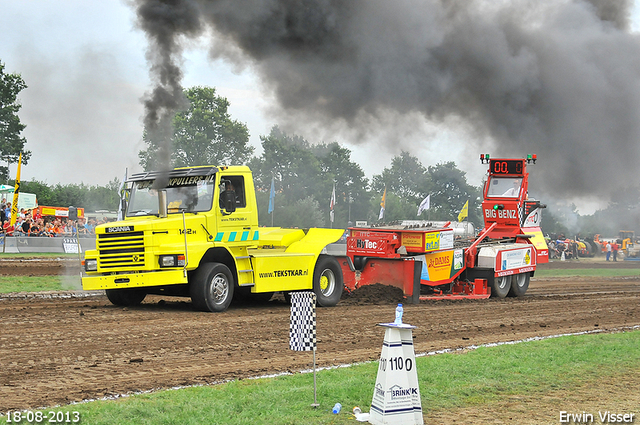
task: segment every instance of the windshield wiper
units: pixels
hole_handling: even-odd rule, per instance
[[[144,209],[140,209],[142,210],[127,211],[127,216],[140,215],[158,215],[158,213],[155,213],[151,211],[153,210]]]

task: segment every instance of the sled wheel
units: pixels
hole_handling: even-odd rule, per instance
[[[207,263],[200,266],[196,271],[190,286],[190,293],[193,305],[196,310],[214,312],[223,312],[228,308],[232,300],[234,291],[234,284],[231,272],[226,265],[219,263]]]
[[[528,288],[530,280],[530,273],[526,272],[528,273],[523,273],[517,274],[512,277],[511,286],[508,296],[512,297],[522,297],[526,292]]]
[[[334,257],[325,255],[320,255],[315,267],[313,282],[313,290],[316,295],[318,305],[324,307],[335,306],[341,298],[343,287],[343,280],[342,271],[338,262]]]
[[[510,290],[512,277],[510,274],[509,276],[495,277],[491,286],[491,296],[499,298],[505,298],[508,294]]]
[[[143,301],[147,294],[144,290],[136,288],[124,288],[122,289],[108,289],[105,291],[108,298],[111,303],[117,306],[137,306]]]

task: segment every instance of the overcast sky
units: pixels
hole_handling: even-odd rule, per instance
[[[137,28],[134,8],[127,2],[119,0],[90,1],[82,0],[0,0],[0,29],[0,59],[5,65],[5,72],[21,74],[28,87],[19,95],[22,106],[19,116],[27,127],[23,134],[27,140],[26,148],[32,152],[32,159],[22,170],[22,180],[33,179],[51,184],[85,183],[91,185],[104,185],[116,177],[122,179],[126,167],[131,172],[139,171],[138,152],[145,147],[141,140],[143,109],[141,98],[152,88],[146,60],[147,41],[142,31]],[[251,143],[260,151],[260,137],[282,118],[282,109],[274,113],[273,86],[263,86],[251,66],[238,67],[222,59],[208,60],[208,47],[204,38],[187,46],[185,54],[183,87],[202,85],[215,87],[219,95],[229,98],[231,117],[248,125]],[[445,161],[456,161],[461,169],[466,171],[471,184],[478,185],[486,169],[477,159],[483,144],[478,140],[477,150],[469,150],[469,144],[457,141],[470,137],[469,128],[464,131],[443,121],[433,125],[423,118],[419,128],[425,142],[408,144],[396,143],[383,144],[359,140],[353,143],[357,136],[347,130],[334,133],[318,131],[318,126],[309,126],[309,132],[301,135],[312,143],[336,141],[352,149],[352,158],[362,166],[368,177],[379,173],[401,149],[408,150],[426,166]],[[632,30],[637,32],[637,7],[633,6]],[[589,202],[584,202],[583,212],[589,213]],[[11,176],[15,175],[15,163],[11,168]],[[502,153],[493,151],[494,158]]]

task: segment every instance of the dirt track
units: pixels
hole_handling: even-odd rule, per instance
[[[222,314],[194,312],[187,299],[150,297],[138,308],[113,307],[104,296],[55,299],[15,297],[0,299],[0,411],[48,406],[132,391],[212,382],[284,371],[295,371],[311,367],[311,354],[290,351],[288,346],[289,307],[276,297],[264,307],[233,308]],[[414,332],[416,353],[494,342],[599,329],[606,330],[640,325],[640,277],[607,279],[589,278],[533,279],[526,296],[520,299],[468,301],[434,301],[405,306],[405,321],[419,327]],[[318,309],[318,365],[323,366],[378,359],[384,331],[375,324],[392,321],[395,306],[390,302],[380,305],[359,305],[346,301],[333,308]],[[557,262],[543,267],[591,267],[592,262],[570,263]],[[627,261],[616,264],[600,263],[598,267],[640,267]],[[23,273],[13,272],[2,263],[1,274],[30,274],[27,267],[20,267]]]

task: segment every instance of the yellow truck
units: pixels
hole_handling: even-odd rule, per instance
[[[618,241],[620,245],[620,248],[624,254],[625,259],[637,259],[640,255],[640,244],[637,244],[634,231],[619,230],[619,237]]]
[[[288,293],[301,290],[314,290],[319,306],[334,306],[340,299],[343,289],[343,278],[340,265],[334,257],[326,254],[326,247],[343,236],[343,229],[288,229],[269,227],[259,227],[254,185],[250,169],[245,166],[214,167],[204,166],[134,174],[127,180],[130,192],[124,220],[101,225],[96,228],[96,249],[85,252],[82,282],[84,290],[106,290],[106,295],[113,304],[121,306],[138,305],[149,293],[191,297],[195,310],[221,312],[227,309],[234,298],[266,299],[278,291]]]

